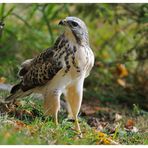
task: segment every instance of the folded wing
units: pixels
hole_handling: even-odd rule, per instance
[[[21,82],[13,87],[11,93],[15,92],[16,90],[20,88],[24,91],[26,91],[33,88],[44,85],[45,84],[54,77],[59,70],[62,69],[62,63],[57,61],[58,60],[54,58],[54,52],[55,52],[53,48],[49,48],[44,52],[40,54],[40,55],[33,59],[26,60],[22,65],[22,67],[19,72],[19,76],[21,77]]]

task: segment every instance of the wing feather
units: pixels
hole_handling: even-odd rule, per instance
[[[40,54],[40,55],[33,59],[21,69],[20,74],[22,76],[21,89],[24,91],[26,91],[35,87],[44,85],[46,83],[54,77],[57,72],[61,69],[63,68],[62,63],[56,61],[58,60],[54,58],[54,52],[55,52],[53,48],[49,48],[44,52]]]
[[[27,73],[31,66],[33,59],[29,59],[25,61],[21,64],[21,67],[18,73],[18,74],[20,77],[25,75]]]
[[[27,60],[21,64],[21,68],[18,74],[19,75],[21,79],[20,83],[16,84],[12,89],[11,92],[12,94],[17,93],[18,90],[20,90],[24,92],[36,87],[41,86],[45,84],[53,78],[59,70],[61,70],[63,67],[62,63],[59,61],[55,55],[58,53],[58,49],[59,50],[63,47],[66,42],[64,39],[64,35],[63,34],[59,36],[54,45],[53,48],[49,48],[47,49],[36,57],[32,59]],[[62,45],[62,46],[59,45],[63,44]],[[62,44],[61,42],[62,40]]]

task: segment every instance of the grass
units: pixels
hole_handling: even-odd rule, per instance
[[[72,124],[63,122],[62,124],[56,127],[53,123],[52,121],[44,122],[43,123],[40,119],[36,119],[30,124],[29,124],[27,128],[17,129],[17,128],[10,125],[5,125],[1,127],[0,139],[0,143],[3,144],[46,144],[95,144],[95,142],[94,140],[96,136],[94,135],[92,130],[84,123],[81,124],[82,130],[86,129],[88,130],[84,133],[83,134],[83,138],[81,139],[77,138],[77,136],[75,132],[71,128]]]
[[[42,100],[35,100],[37,99],[31,97],[27,97],[25,101],[22,101],[22,104],[25,103],[24,105],[17,107],[17,111],[25,110],[29,112],[34,110],[36,117],[32,116],[29,115],[31,114],[25,114],[15,115],[5,115],[0,117],[0,123],[1,121],[0,128],[0,144],[44,144],[42,145],[49,144],[94,144],[96,143],[98,138],[97,135],[93,129],[87,125],[85,119],[80,118],[80,124],[83,135],[83,138],[80,139],[74,129],[74,123],[69,121],[68,122],[66,117],[64,120],[65,114],[63,115],[64,111],[59,114],[59,125],[57,126],[53,123],[52,118],[44,117],[42,111]],[[4,95],[1,94],[3,97]]]
[[[87,123],[87,116],[80,116],[80,124],[83,135],[80,139],[74,129],[73,131],[74,126],[74,122],[67,121],[66,114],[65,110],[61,109],[63,110],[59,113],[59,125],[57,126],[53,123],[52,118],[43,116],[42,107],[42,100],[38,100],[33,97],[27,97],[21,101],[21,105],[17,107],[16,114],[6,114],[0,117],[0,144],[40,144],[44,145],[51,144],[59,144],[63,145],[68,144],[72,145],[76,144],[77,145],[110,144],[103,139],[102,134],[106,135],[108,137],[112,137],[111,139],[116,142],[120,144],[148,144],[148,137],[147,125],[148,113],[140,110],[137,106],[132,110],[129,109],[123,110],[124,116],[123,114],[123,119],[116,123],[117,124],[115,132],[111,134],[108,132],[108,128],[106,127],[101,131],[101,135],[99,134],[99,130],[93,127],[90,127]],[[135,125],[139,131],[138,132],[126,131],[124,127],[125,123],[129,118],[135,119],[136,123]],[[0,96],[4,96],[7,94],[1,91]],[[110,122],[108,118],[109,125],[116,124],[114,123]],[[116,111],[119,111],[121,109],[116,107]],[[103,111],[102,115],[105,117],[106,115]],[[33,115],[29,113],[35,113]],[[100,110],[99,114],[102,112]]]

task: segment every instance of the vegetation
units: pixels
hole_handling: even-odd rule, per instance
[[[19,117],[16,113],[16,109],[1,117],[0,131],[0,144],[112,144],[108,139],[102,140],[101,134],[106,134],[109,139],[121,144],[148,144],[147,130],[148,104],[148,44],[147,40],[148,36],[148,4],[0,4],[0,83],[14,84],[18,81],[17,74],[20,63],[26,59],[31,58],[39,54],[42,50],[52,46],[55,40],[61,31],[61,28],[57,25],[59,21],[67,16],[75,16],[79,17],[86,22],[89,30],[90,43],[96,57],[95,65],[90,75],[85,82],[84,99],[80,117],[81,124],[84,137],[80,140],[71,128],[74,123],[67,122],[65,118],[66,114],[64,108],[59,116],[61,124],[57,127],[52,123],[51,119],[43,119],[42,108],[42,102],[31,97],[25,98],[17,108],[17,112],[27,111],[26,119]],[[0,99],[4,98],[9,93],[0,90]],[[30,105],[27,100],[31,100],[36,105]],[[33,112],[34,108],[39,114]],[[85,108],[85,105],[90,106],[90,108]],[[23,107],[22,102],[26,102]]]

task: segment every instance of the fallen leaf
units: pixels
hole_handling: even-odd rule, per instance
[[[133,127],[135,123],[132,119],[128,119],[125,125],[125,128],[129,129],[133,129]]]
[[[136,132],[140,131],[134,126],[130,128],[126,128],[125,126],[125,129],[124,127],[125,131],[130,132],[138,133]]]
[[[126,87],[126,83],[125,80],[119,78],[118,80],[117,78],[117,82],[120,86],[125,87]]]
[[[99,137],[103,137],[108,136],[104,133],[99,131],[98,133]]]
[[[120,78],[122,78],[128,76],[128,71],[125,66],[124,64],[118,64],[117,67],[117,72]]]
[[[115,121],[120,121],[122,118],[122,116],[118,113],[116,113],[115,116]]]
[[[108,111],[108,108],[99,107],[97,103],[95,104],[82,104],[81,111],[83,113],[86,115],[88,115],[88,116],[96,113],[97,112],[101,110],[102,111]]]
[[[112,144],[111,143],[110,139],[106,138],[103,139],[103,144],[110,145],[108,144]]]
[[[5,83],[6,82],[6,78],[4,77],[0,77],[0,83]]]
[[[82,105],[81,111],[84,113],[86,114],[84,115],[91,115],[97,112],[99,110],[97,109],[92,106],[86,105]]]
[[[100,132],[96,132],[98,133],[98,138],[100,141],[96,143],[99,144],[103,144],[110,145],[108,144],[113,145],[111,144],[116,145],[119,144],[113,140],[112,141],[112,137],[107,135],[107,134],[104,133],[99,131]]]
[[[26,124],[24,122],[17,120],[15,121],[14,122],[14,126],[16,130],[21,130],[21,129],[26,127]]]

